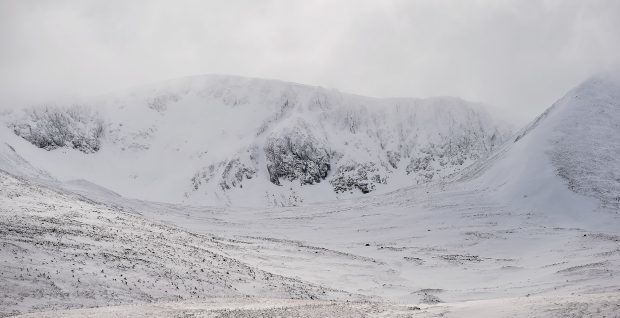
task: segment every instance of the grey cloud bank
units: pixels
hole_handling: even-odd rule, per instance
[[[0,101],[4,107],[74,95],[92,95],[151,82],[194,74],[215,73],[271,78],[336,88],[343,91],[378,97],[399,96],[425,97],[439,95],[451,95],[491,104],[518,123],[526,121],[542,111],[568,89],[594,73],[618,67],[620,61],[620,1],[224,1],[0,1]]]

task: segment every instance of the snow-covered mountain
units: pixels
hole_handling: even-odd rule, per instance
[[[620,72],[611,72],[594,76],[571,90],[531,123],[520,131],[488,159],[482,160],[467,168],[460,175],[461,180],[473,179],[474,186],[485,189],[511,204],[554,213],[561,213],[560,218],[571,216],[578,218],[579,215],[596,208],[620,210]]]
[[[508,138],[511,129],[487,114],[481,105],[447,97],[424,99],[401,98],[381,99],[358,96],[327,89],[271,80],[211,75],[184,78],[72,103],[39,106],[5,116],[6,126],[29,143],[17,141],[15,136],[4,136],[27,160],[62,180],[85,179],[126,196],[149,200],[206,205],[266,206],[302,204],[349,197],[371,192],[381,193],[407,186],[440,180],[485,156]]]
[[[268,115],[256,110],[261,125],[246,117],[252,106],[219,104],[222,124],[192,108],[188,96],[149,112],[138,106],[121,107],[108,97],[100,99],[97,112],[80,109],[40,112],[20,120],[21,113],[8,116],[11,129],[0,127],[6,145],[0,145],[0,242],[0,315],[34,312],[24,317],[109,317],[131,313],[136,316],[328,316],[515,317],[589,317],[612,316],[620,310],[620,223],[618,197],[620,190],[620,74],[595,76],[569,92],[541,116],[502,144],[493,144],[490,154],[462,167],[445,160],[444,168],[457,171],[438,182],[426,182],[380,194],[400,174],[407,178],[404,154],[389,174],[388,185],[377,185],[374,193],[332,202],[334,172],[348,154],[383,154],[397,143],[389,137],[382,149],[379,137],[365,133],[373,128],[390,137],[398,129],[377,123],[396,122],[397,106],[377,106],[389,102],[331,92],[345,100],[364,100],[367,104],[347,102],[314,114],[301,104],[259,130]],[[253,155],[241,156],[238,151],[256,145],[258,167],[252,179],[240,178],[224,192],[231,201],[258,180],[274,188],[290,192],[290,184],[306,182],[299,189],[330,185],[323,202],[292,207],[247,208],[190,206],[133,200],[83,181],[59,182],[40,168],[49,167],[60,179],[83,173],[118,182],[116,175],[137,171],[156,180],[169,181],[170,175],[158,179],[157,168],[164,174],[187,170],[176,184],[192,183],[196,163],[208,164],[218,154],[237,154],[230,170],[251,164]],[[431,101],[408,100],[420,129],[407,125],[430,145],[468,134],[464,128],[447,135],[448,128],[429,124],[447,116],[460,119],[481,116],[465,107],[438,106],[443,113],[435,115]],[[348,107],[367,113],[355,133],[335,125],[337,114]],[[220,150],[197,155],[193,131],[227,132],[202,137]],[[112,304],[136,304],[132,306],[37,314],[38,310],[104,306]],[[442,158],[461,158],[442,147],[442,155],[431,151],[429,164],[441,166]],[[129,135],[144,116],[145,127],[158,126],[147,134]],[[192,109],[196,118],[207,118],[209,125],[202,126],[174,107]],[[155,88],[125,94],[118,100],[141,99]],[[219,185],[231,159],[223,167],[213,166]],[[212,181],[203,181],[187,200],[196,198]],[[332,161],[323,180],[324,157]],[[343,158],[331,157],[336,144]],[[474,119],[454,122],[454,127],[461,127]],[[230,120],[237,111],[244,124]],[[461,148],[461,153],[473,153],[474,146]],[[244,83],[264,81],[235,78]],[[302,157],[307,169],[298,169]]]

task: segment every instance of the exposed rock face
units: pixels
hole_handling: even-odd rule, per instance
[[[194,190],[198,190],[202,185],[207,183],[214,177],[216,170],[220,165],[219,165],[212,164],[207,167],[206,167],[195,173],[193,177],[191,179],[192,185]]]
[[[330,184],[333,186],[335,193],[351,192],[354,188],[364,193],[368,193],[375,190],[375,184],[385,184],[387,180],[387,177],[380,174],[380,170],[377,168],[375,163],[370,162],[364,163],[349,162],[339,166],[334,177],[330,180]]]
[[[281,133],[277,133],[269,137],[265,145],[264,149],[270,181],[274,184],[280,185],[280,177],[290,181],[297,180],[303,185],[319,183],[326,178],[331,167],[330,160],[330,152],[323,143],[313,136],[306,128],[302,121],[300,125],[296,128],[286,130]]]
[[[217,178],[218,183],[221,190],[229,190],[233,188],[243,188],[243,181],[251,179],[256,176],[257,166],[258,147],[254,146],[239,154],[238,157],[228,160],[222,161],[216,164],[212,164],[195,173],[191,180],[194,190],[198,190],[203,184],[207,184],[212,180]],[[245,161],[251,162],[247,165]],[[247,159],[244,161],[240,158]]]
[[[439,176],[445,175],[444,171],[456,171],[478,159],[485,154],[490,152],[493,148],[497,146],[497,138],[496,134],[477,137],[475,132],[470,135],[463,136],[456,138],[451,138],[446,142],[439,144],[432,143],[420,148],[416,154],[411,155],[408,163],[405,169],[406,175],[415,175],[419,176],[418,183],[431,181]]]
[[[388,160],[388,162],[392,168],[397,169],[400,161],[401,159],[401,157],[399,153],[395,151],[387,151],[386,155]]]
[[[238,186],[242,189],[242,181],[245,179],[252,179],[257,172],[253,169],[248,167],[241,163],[239,159],[235,159],[230,161],[226,165],[222,174],[222,179],[220,182],[220,186],[223,190]]]
[[[421,176],[426,180],[430,180],[434,177],[433,168],[431,164],[434,159],[431,155],[423,155],[425,156],[411,158],[411,160],[407,166],[405,171],[408,175],[413,174],[417,174]]]
[[[55,107],[44,107],[28,109],[24,112],[23,116],[11,124],[13,130],[15,134],[27,140],[36,146],[47,150],[51,150],[63,147],[70,147],[81,151],[85,153],[92,153],[98,151],[100,147],[100,139],[104,132],[103,122],[96,113],[91,112],[88,108],[75,105],[67,108]]]

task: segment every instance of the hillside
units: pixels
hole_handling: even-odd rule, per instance
[[[620,210],[620,132],[620,73],[607,73],[595,76],[572,89],[530,124],[524,128],[487,160],[480,161],[464,170],[460,177],[461,181],[470,180],[465,186],[481,188],[509,204],[539,210],[561,219],[579,219],[590,211],[598,209]]]
[[[197,235],[172,226],[140,217],[130,210],[97,203],[83,197],[54,188],[50,188],[0,171],[0,285],[0,317],[34,311],[115,305],[120,304],[204,299],[211,297],[246,297],[253,296],[302,299],[332,298],[354,299],[351,295],[267,272],[229,257],[227,252],[228,240],[210,235]]]
[[[383,193],[406,186],[433,182],[460,170],[486,155],[508,138],[510,129],[487,114],[480,105],[449,97],[422,99],[403,98],[381,99],[346,94],[332,90],[279,81],[212,75],[185,78],[147,86],[74,103],[41,105],[5,116],[6,126],[22,138],[3,136],[24,158],[62,180],[85,179],[126,196],[148,200],[206,205],[263,206],[293,205],[358,196],[367,193]]]

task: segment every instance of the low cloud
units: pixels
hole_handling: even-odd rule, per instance
[[[75,95],[91,95],[170,78],[206,73],[218,73],[279,79],[336,88],[343,91],[379,97],[453,95],[493,105],[519,122],[527,121],[542,111],[567,90],[594,73],[617,67],[620,59],[620,1],[358,1],[239,1],[5,1],[0,2],[0,102],[5,106]]]

